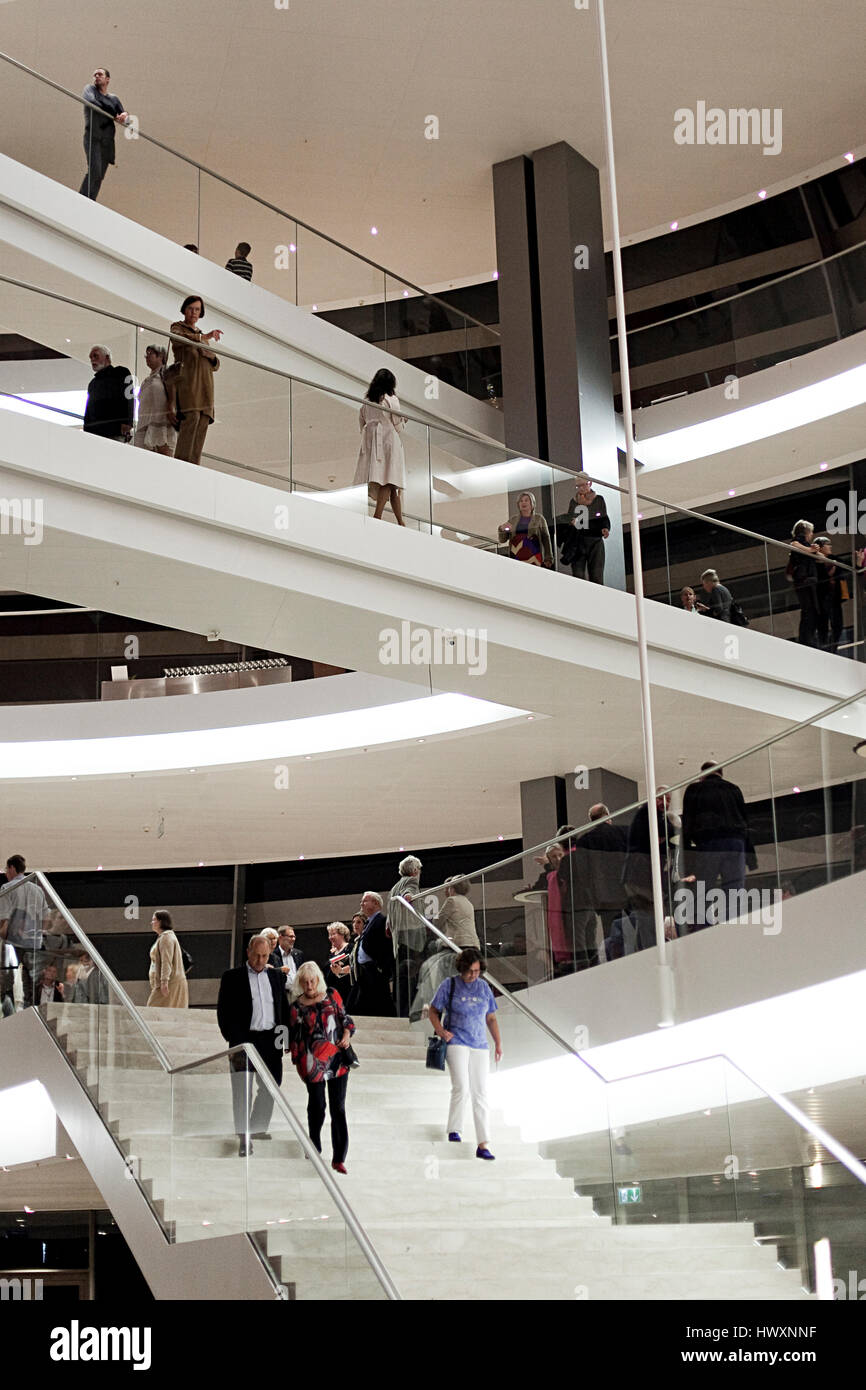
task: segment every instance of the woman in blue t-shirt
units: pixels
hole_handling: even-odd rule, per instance
[[[502,1058],[502,1051],[494,996],[489,986],[481,977],[484,964],[480,951],[471,947],[462,951],[456,958],[457,975],[440,984],[429,1009],[429,1016],[434,1032],[448,1043],[446,1058],[452,1085],[448,1125],[450,1142],[461,1142],[461,1128],[466,1100],[471,1096],[477,1144],[476,1157],[487,1160],[495,1159],[489,1148],[487,1081],[489,1066],[487,1029],[493,1038],[497,1063]],[[442,1014],[446,1015],[446,1027],[442,1023]]]

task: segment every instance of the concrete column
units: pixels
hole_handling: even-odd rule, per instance
[[[611,534],[605,545],[605,584],[625,589],[625,576],[620,493],[604,489],[605,481],[619,484],[619,476],[610,353],[608,307],[599,170],[564,141],[533,153],[536,225],[538,244],[538,288],[541,317],[549,462],[588,471],[598,483],[612,522]],[[556,512],[564,512],[573,493],[571,483],[559,483],[556,489]]]
[[[631,804],[638,799],[638,783],[601,767],[581,768],[566,779],[567,823],[577,827],[588,822],[590,807],[599,802],[606,804],[613,814],[620,808]]]

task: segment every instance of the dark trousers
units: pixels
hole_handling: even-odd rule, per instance
[[[357,966],[357,983],[353,986],[347,1006],[350,1013],[368,1017],[373,1016],[394,1017],[396,1012],[388,984],[388,978],[374,962],[370,961]]]
[[[604,541],[603,537],[587,537],[581,540],[578,550],[571,560],[571,567],[574,577],[585,578],[590,582],[603,585],[605,560]]]
[[[800,644],[817,647],[820,618],[816,585],[800,585],[795,588],[801,611],[798,638]]]
[[[744,890],[746,869],[744,841],[738,837],[720,837],[713,840],[702,841],[694,857],[696,880],[695,889],[704,884],[704,902],[713,889],[720,889],[725,897],[720,911],[712,904],[708,904],[703,921],[697,919],[693,930],[727,920],[729,915],[737,915],[739,902],[731,896]],[[713,920],[706,920],[712,911]]]
[[[306,1082],[308,1096],[307,1113],[309,1137],[316,1148],[321,1154],[321,1135],[326,1113],[326,1086],[327,1090],[327,1104],[330,1111],[331,1124],[332,1157],[334,1162],[345,1162],[348,1150],[348,1132],[345,1108],[348,1072],[341,1077],[323,1082]]]
[[[94,200],[97,199],[105,174],[109,166],[111,151],[111,147],[104,144],[96,138],[89,140],[85,136],[84,147],[88,168],[78,192]]]
[[[259,1133],[267,1131],[271,1120],[274,1104],[273,1097],[256,1075],[246,1054],[235,1054],[230,1060],[232,1068],[231,1078],[235,1132],[240,1136],[246,1133]],[[263,1062],[279,1088],[282,1080],[282,1053],[275,1047],[275,1034],[273,1030],[262,1032],[250,1032],[245,1040],[255,1046]],[[256,1092],[254,1101],[253,1094],[254,1087]]]

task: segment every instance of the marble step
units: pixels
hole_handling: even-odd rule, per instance
[[[452,1191],[449,1184],[432,1183],[422,1197],[407,1193],[405,1199],[394,1194],[393,1184],[384,1184],[365,1192],[359,1184],[354,1191],[345,1190],[346,1199],[362,1223],[374,1222],[382,1211],[383,1204],[390,1200],[389,1210],[393,1220],[409,1226],[422,1201],[425,1215],[432,1218],[464,1216],[484,1227],[490,1221],[508,1225],[509,1218],[559,1222],[564,1224],[594,1223],[593,1211],[567,1195],[540,1196],[532,1189],[524,1196],[523,1185],[516,1191],[485,1191],[483,1187]],[[248,1226],[282,1218],[300,1221],[309,1220],[309,1203],[322,1195],[323,1189],[316,1179],[305,1202],[279,1201],[280,1193],[257,1192],[255,1183],[244,1183],[239,1175],[238,1198],[200,1192],[164,1197],[167,1217],[173,1218],[182,1211],[184,1219],[192,1221],[206,1218],[216,1221],[224,1220],[226,1214],[220,1205],[229,1200],[239,1201],[246,1195],[248,1215],[243,1218]],[[331,1197],[323,1197],[325,1212],[332,1209]]]
[[[377,1171],[390,1164],[396,1165],[394,1173],[410,1165],[426,1166],[432,1157],[442,1164],[481,1174],[487,1170],[482,1161],[475,1159],[475,1146],[470,1144],[454,1145],[441,1138],[441,1131],[433,1138],[410,1138],[393,1140],[381,1132],[380,1126],[366,1128],[362,1140],[358,1133],[359,1126],[353,1125],[350,1134],[353,1172],[369,1164]],[[133,1144],[139,1158],[157,1162],[222,1162],[238,1150],[235,1136],[174,1136],[146,1133],[133,1134],[125,1132],[117,1136],[125,1152],[131,1152]],[[519,1140],[499,1141],[496,1147],[497,1172],[504,1169],[510,1174],[548,1175],[557,1176],[556,1163],[541,1158]],[[254,1156],[265,1162],[287,1164],[302,1158],[301,1144],[284,1133],[277,1133],[271,1141],[257,1142]],[[328,1138],[326,1129],[325,1144],[327,1149]]]

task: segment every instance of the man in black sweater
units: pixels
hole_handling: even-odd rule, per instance
[[[82,94],[84,100],[90,104],[84,107],[84,147],[88,168],[78,192],[96,201],[109,164],[115,164],[115,124],[125,124],[129,119],[120,99],[108,93],[110,73],[104,68],[97,68],[93,74],[93,82],[86,86]],[[100,107],[99,111],[93,110],[93,106]]]
[[[710,761],[702,764],[701,771],[707,774],[687,787],[683,798],[682,833],[685,874],[695,876],[698,908],[696,928],[713,924],[699,906],[715,888],[720,889],[724,899],[720,913],[714,918],[721,921],[738,914],[738,905],[743,901],[746,867],[757,868],[757,860],[750,836],[745,802],[740,788],[724,778],[721,769],[709,772],[715,765]]]
[[[592,583],[603,584],[605,558],[604,543],[610,533],[611,523],[603,497],[593,491],[592,478],[582,471],[576,475],[576,492],[569,504],[567,515],[559,524],[558,536],[563,564],[570,565],[574,576],[587,579]]]
[[[88,354],[94,375],[89,384],[83,427],[84,432],[125,443],[131,437],[134,415],[134,379],[126,367],[112,365],[109,351],[103,346],[94,346]]]

